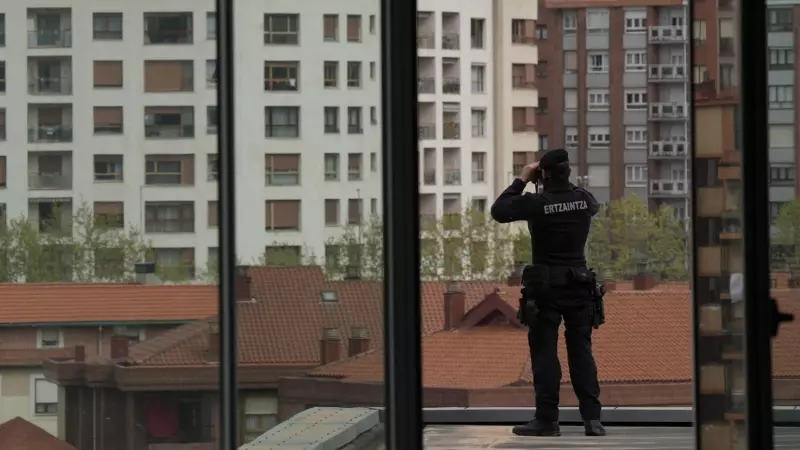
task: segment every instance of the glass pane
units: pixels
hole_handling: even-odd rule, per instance
[[[0,416],[0,420],[28,421],[79,449],[91,442],[97,450],[115,449],[129,442],[143,448],[213,445],[219,407],[217,380],[219,353],[217,319],[218,310],[216,157],[217,149],[215,114],[216,94],[213,76],[206,71],[206,62],[216,60],[213,23],[205,19],[215,13],[210,7],[170,1],[165,9],[148,2],[129,8],[116,1],[105,5],[73,2],[72,7],[8,7],[0,17],[0,47],[17,45],[25,51],[10,52],[0,64],[0,91],[7,94],[0,108],[0,188],[7,191],[0,206],[2,250],[0,280],[11,283],[0,288],[18,316],[7,316],[0,335],[6,355],[13,355],[1,371],[4,401],[14,396],[18,405]],[[6,65],[20,75],[6,80]],[[24,433],[25,428],[8,427],[9,433]],[[10,439],[41,440],[29,434]],[[7,386],[26,386],[14,395]],[[9,26],[27,20],[26,27]]]
[[[291,7],[272,2],[253,8],[236,8],[236,23],[258,22],[257,27],[237,27],[236,46],[253,57],[237,59],[236,74],[258,73],[251,86],[238,84],[237,92],[257,93],[237,97],[237,121],[254,125],[246,134],[237,134],[237,148],[251,148],[236,154],[239,180],[250,180],[237,184],[238,228],[237,257],[250,268],[242,273],[239,309],[239,371],[242,444],[252,442],[304,446],[315,444],[331,446],[333,436],[341,438],[354,422],[363,434],[354,445],[361,447],[385,440],[376,410],[364,408],[383,406],[383,266],[381,96],[380,3],[376,0],[362,0],[346,5],[333,2],[326,7],[299,1]],[[288,432],[309,425],[307,432]],[[349,442],[337,441],[337,448]]]
[[[793,116],[797,103],[793,80],[796,73],[795,59],[796,47],[793,40],[796,36],[793,25],[798,21],[794,8],[778,6],[767,9],[767,21],[769,65],[769,189],[771,232],[771,265],[772,297],[776,300],[780,311],[800,316],[798,305],[800,281],[800,236],[796,231],[800,223],[800,200],[798,196],[797,157],[797,122]],[[783,414],[800,404],[800,394],[790,388],[796,364],[795,352],[790,351],[797,339],[798,327],[796,322],[782,324],[778,335],[773,341],[773,393],[776,421],[784,421]],[[795,437],[785,436],[778,431],[775,438],[777,446],[785,443],[797,445],[799,440]]]
[[[696,407],[697,449],[746,449],[744,343],[743,256],[740,160],[738,95],[740,59],[737,54],[738,2],[721,1],[714,5],[702,5],[693,1],[691,36],[694,44],[692,71],[695,94],[692,105],[695,131],[692,142],[693,189],[697,203],[692,208],[694,237],[695,267],[694,304],[696,320],[695,336],[696,341],[695,361],[699,396]]]

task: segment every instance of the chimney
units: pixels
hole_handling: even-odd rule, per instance
[[[360,272],[360,267],[356,265],[349,265],[346,267],[346,271],[345,280],[359,280],[361,279]]]
[[[348,345],[348,356],[351,357],[365,352],[369,349],[370,341],[368,329],[365,327],[352,327],[351,334]]]
[[[219,324],[215,319],[208,322],[208,343],[205,354],[205,361],[210,363],[219,362],[220,352],[220,347]]]
[[[123,359],[128,357],[129,343],[129,339],[124,336],[112,336],[110,343],[110,355],[111,359]]]
[[[337,361],[341,359],[341,336],[337,328],[324,328],[320,343],[320,361],[321,365],[325,365]]]
[[[639,291],[644,290],[648,290],[652,289],[657,285],[657,281],[654,275],[650,274],[647,270],[647,264],[642,262],[642,263],[637,264],[637,273],[633,279],[633,289]]]
[[[450,282],[444,295],[444,329],[448,330],[456,328],[460,323],[465,313],[466,307],[466,296],[460,283],[454,282]]]
[[[251,278],[248,273],[249,270],[249,266],[240,265],[236,267],[235,280],[235,285],[236,301],[252,301],[253,299],[251,289]]]
[[[511,268],[511,272],[510,273],[507,280],[507,285],[513,287],[519,287],[522,283],[522,275],[524,268],[526,264],[523,262],[518,261],[515,266]]]
[[[613,271],[610,269],[606,269],[603,273],[603,285],[606,293],[612,292],[612,291],[616,290],[616,282],[613,278]]]
[[[134,270],[136,277],[136,283],[143,285],[159,285],[163,283],[156,274],[156,264],[153,262],[143,262],[134,264]]]
[[[75,362],[85,362],[86,358],[86,351],[85,346],[81,345],[79,345],[74,347],[74,356],[73,358]]]

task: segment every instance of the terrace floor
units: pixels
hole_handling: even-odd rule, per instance
[[[510,433],[511,426],[455,425],[432,425],[425,428],[424,440],[426,450],[465,450],[488,449],[523,450],[533,449],[538,450],[569,450],[573,449],[594,450],[695,450],[693,431],[692,427],[607,427],[608,435],[604,437],[584,437],[582,427],[562,427],[562,437],[517,437]],[[781,428],[776,429],[775,449],[800,449],[800,428]]]

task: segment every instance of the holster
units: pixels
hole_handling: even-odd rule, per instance
[[[603,285],[597,281],[596,273],[590,270],[592,277],[592,292],[591,290],[592,298],[592,324],[593,328],[597,329],[605,323],[604,300],[605,290]]]

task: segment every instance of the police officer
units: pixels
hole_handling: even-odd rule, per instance
[[[600,421],[601,405],[599,398],[600,391],[596,366],[591,347],[592,325],[592,296],[589,283],[594,283],[593,275],[586,266],[584,251],[592,217],[598,210],[598,204],[591,193],[570,183],[569,176],[571,171],[567,152],[561,148],[545,152],[539,162],[525,166],[520,174],[492,205],[491,214],[494,220],[501,223],[527,221],[533,244],[533,264],[529,269],[541,269],[533,273],[545,273],[544,287],[526,295],[530,280],[524,280],[523,301],[534,301],[536,314],[527,320],[529,330],[528,337],[533,371],[536,405],[535,420],[513,428],[513,434],[527,436],[559,436],[559,396],[562,373],[557,353],[558,330],[563,317],[566,330],[565,335],[571,383],[577,397],[587,436],[605,436],[605,430]],[[522,193],[528,183],[543,181],[542,193]],[[587,277],[592,277],[588,284]]]

